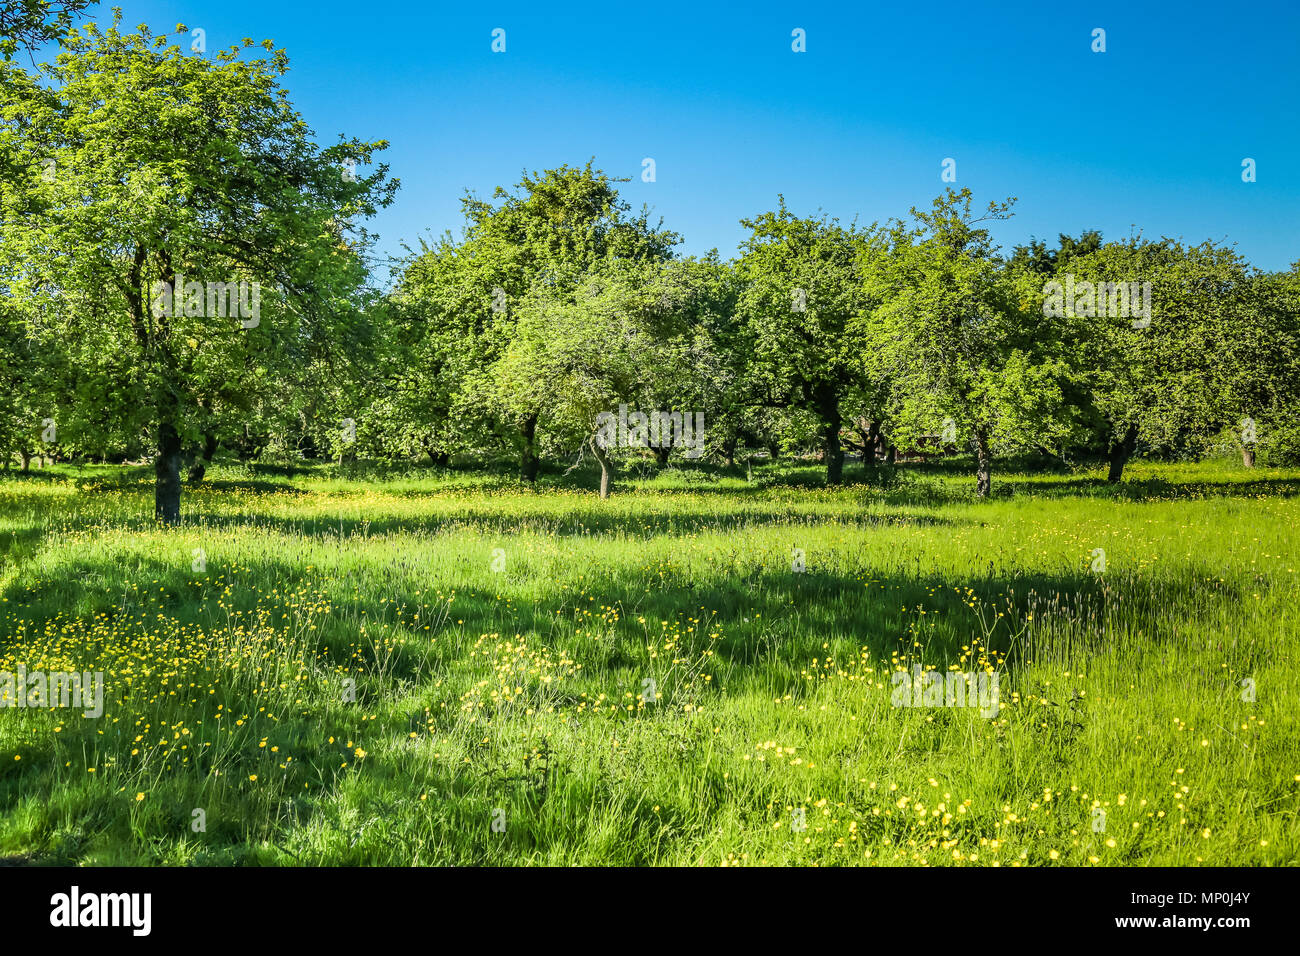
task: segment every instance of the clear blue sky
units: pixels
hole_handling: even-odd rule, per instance
[[[460,228],[459,198],[467,187],[484,196],[529,170],[594,159],[609,174],[633,177],[622,192],[636,208],[645,203],[685,238],[683,251],[733,253],[744,232],[738,221],[774,206],[780,192],[797,212],[881,222],[939,194],[942,159],[956,159],[957,185],[973,189],[977,203],[1017,195],[1016,217],[994,230],[1002,246],[1094,227],[1117,239],[1135,224],[1149,236],[1228,240],[1261,269],[1283,269],[1300,254],[1300,2],[1125,2],[667,3],[538,4],[121,0],[125,22],[169,31],[179,22],[206,29],[209,52],[246,37],[272,39],[288,51],[293,67],[286,79],[293,101],[324,144],[341,133],[391,141],[385,158],[402,184],[395,204],[370,223],[388,254],[422,234]],[[507,52],[491,53],[491,30],[506,29]],[[642,158],[656,159],[657,182],[640,181]],[[1257,183],[1240,180],[1244,157],[1257,160]],[[807,53],[791,52],[791,30],[806,30]],[[1106,29],[1106,53],[1092,53],[1092,29]]]

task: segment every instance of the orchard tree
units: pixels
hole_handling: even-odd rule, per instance
[[[155,515],[166,523],[179,521],[183,442],[197,439],[208,406],[234,401],[245,386],[282,388],[281,374],[322,349],[345,348],[357,313],[350,301],[366,274],[358,252],[366,240],[354,222],[390,202],[397,183],[387,181],[383,165],[367,177],[354,171],[386,144],[348,140],[320,149],[279,82],[290,66],[285,53],[264,40],[265,55],[242,57],[252,40],[206,59],[146,30],[119,32],[120,15],[106,31],[92,24],[66,39],[55,63],[41,68],[43,82],[2,107],[0,139],[23,160],[32,212],[16,222],[7,209],[0,244],[0,267],[13,277],[9,291],[28,304],[38,338],[66,340],[78,366],[93,366],[98,374],[80,383],[77,397],[84,408],[104,401],[126,419],[127,429],[148,428],[156,450]]]
[[[990,204],[982,218],[972,215],[970,190],[948,190],[926,211],[912,210],[913,224],[894,223],[883,251],[872,250],[864,272],[880,305],[870,314],[868,336],[895,388],[902,435],[936,433],[953,441],[969,440],[977,460],[976,494],[990,495],[993,457],[1000,450],[1057,445],[1069,432],[1063,387],[1069,373],[1057,332],[1043,317],[1038,277],[1024,270],[1003,268],[982,222],[1007,218],[1014,200]]]
[[[562,308],[576,303],[576,291],[593,273],[619,262],[663,262],[680,237],[650,222],[646,210],[634,215],[617,194],[618,181],[588,164],[581,168],[566,166],[523,176],[513,191],[499,187],[489,202],[469,195],[462,199],[466,222],[460,241],[448,235],[432,247],[426,246],[405,272],[396,295],[413,327],[402,353],[410,358],[406,375],[423,378],[424,385],[395,382],[393,387],[430,395],[435,429],[445,420],[448,442],[471,440],[474,433],[496,432],[520,451],[522,480],[533,481],[539,471],[538,434],[542,407],[529,401],[534,392],[523,378],[511,378],[521,389],[511,395],[493,370],[512,345],[523,301],[533,308]]]
[[[1139,238],[1106,244],[1089,254],[1071,259],[1057,275],[1055,289],[1077,350],[1075,379],[1081,386],[1083,415],[1101,437],[1109,459],[1108,481],[1118,482],[1137,448],[1172,449],[1221,431],[1235,417],[1263,410],[1268,378],[1252,374],[1267,367],[1267,318],[1259,309],[1251,270],[1235,252],[1208,242],[1191,248],[1169,238],[1153,242]]]
[[[1250,274],[1244,262],[1237,261],[1223,274],[1222,284],[1229,287],[1228,301],[1217,308],[1212,356],[1221,411],[1218,417],[1239,439],[1244,466],[1255,467],[1257,447],[1271,451],[1271,464],[1295,460],[1300,449],[1300,275],[1294,267],[1290,273]]]
[[[651,222],[645,208],[636,214],[618,196],[615,184],[624,180],[609,177],[588,162],[582,169],[565,166],[538,174],[524,174],[514,192],[497,188],[493,203],[466,200],[470,241],[481,240],[488,250],[489,262],[494,258],[512,273],[506,283],[491,289],[492,319],[484,349],[488,361],[475,363],[476,373],[467,382],[466,394],[496,412],[494,417],[521,450],[521,478],[534,481],[539,469],[538,434],[543,408],[526,400],[534,391],[526,386],[511,394],[492,373],[495,358],[507,354],[516,330],[513,303],[528,300],[531,309],[564,307],[577,304],[577,291],[595,274],[627,264],[666,262],[681,237]]]
[[[653,352],[644,358],[639,391],[631,397],[641,411],[702,415],[711,449],[713,429],[739,401],[738,387],[743,371],[743,355],[733,348],[738,339],[733,310],[739,289],[734,270],[718,258],[716,250],[703,257],[674,260],[651,268],[635,302],[630,304],[653,339]],[[663,442],[652,450],[660,468],[667,466],[674,446]]]
[[[501,400],[507,411],[537,415],[555,437],[590,451],[601,467],[600,498],[610,495],[615,459],[624,453],[617,437],[601,431],[602,422],[644,389],[649,371],[657,361],[657,337],[646,326],[634,302],[645,286],[644,268],[625,267],[616,274],[590,275],[572,298],[538,288],[519,307],[517,327],[506,351],[493,369],[501,387]]]
[[[780,196],[778,208],[741,224],[750,230],[736,268],[741,287],[736,314],[743,327],[743,341],[737,342],[747,363],[748,404],[804,410],[816,416],[822,436],[828,485],[841,483],[844,454],[840,434],[845,422],[843,402],[861,378],[863,341],[857,319],[868,303],[859,271],[863,248],[871,236],[827,218],[801,218],[791,213]]]
[[[420,253],[408,261],[390,298],[389,321],[384,330],[379,353],[385,358],[377,370],[371,390],[391,413],[390,427],[424,451],[435,465],[446,463],[455,452],[488,450],[511,439],[498,425],[487,368],[497,358],[509,327],[507,286],[517,290],[528,286],[519,271],[511,268],[508,246],[480,238],[457,243],[448,235],[432,245],[422,240]],[[537,475],[531,434],[520,440],[524,451],[523,476],[528,481]]]

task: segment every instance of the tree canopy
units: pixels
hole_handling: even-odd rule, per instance
[[[920,450],[970,454],[977,495],[991,494],[996,460],[1012,454],[1107,459],[1112,482],[1135,454],[1188,455],[1232,444],[1249,464],[1300,458],[1300,269],[1261,273],[1229,246],[1136,236],[1109,242],[1095,229],[999,251],[988,225],[1014,215],[1014,198],[976,208],[970,190],[947,189],[927,208],[865,227],[777,204],[740,221],[747,233],[735,257],[680,255],[681,236],[619,196],[621,180],[588,163],[529,172],[486,197],[462,197],[463,226],[409,252],[387,286],[374,275],[367,219],[394,200],[398,184],[376,160],[387,144],[343,137],[323,146],[289,101],[287,55],[268,40],[197,56],[173,36],[73,24],[84,3],[5,4],[0,116],[0,458],[152,459],[157,519],[180,520],[182,477],[197,484],[215,454],[292,459],[360,457],[431,464],[513,458],[524,482],[536,482],[544,466],[597,462],[606,496],[622,464],[643,460],[658,468],[707,456],[734,465],[738,453],[817,455],[831,484],[842,482],[847,451],[871,467]],[[59,39],[54,60],[28,71],[11,55]]]

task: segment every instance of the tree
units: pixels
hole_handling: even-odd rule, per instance
[[[4,103],[0,139],[23,158],[32,213],[16,221],[6,208],[0,256],[12,276],[11,293],[31,305],[38,337],[67,340],[81,365],[98,371],[78,384],[77,398],[83,410],[104,401],[119,412],[119,425],[151,430],[156,451],[155,515],[166,523],[179,521],[183,442],[197,438],[208,406],[235,401],[248,389],[282,388],[278,375],[321,351],[346,350],[358,315],[351,298],[366,278],[359,251],[368,239],[354,222],[390,202],[397,183],[387,181],[383,165],[368,177],[349,174],[386,144],[348,140],[320,149],[278,81],[289,69],[286,55],[265,40],[266,57],[242,60],[240,46],[208,58],[193,56],[144,28],[133,34],[118,31],[119,15],[107,31],[92,24],[66,39],[55,64],[41,67],[46,84],[29,89],[19,103]]]
[[[473,238],[458,243],[448,235],[432,246],[422,241],[421,252],[406,263],[390,299],[389,322],[380,347],[384,360],[375,377],[374,395],[392,409],[391,427],[405,435],[435,463],[447,462],[454,451],[488,450],[508,440],[495,416],[491,381],[484,372],[498,358],[509,329],[507,286],[517,289],[525,284],[510,264],[509,250],[495,243]],[[524,477],[529,481],[536,476],[535,463],[526,453],[533,445],[526,443]]]
[[[707,423],[707,437],[736,404],[745,357],[728,345],[737,343],[737,327],[733,313],[739,288],[734,269],[719,259],[715,250],[701,258],[692,257],[654,265],[649,271],[636,309],[653,340],[653,353],[644,356],[639,391],[631,397],[644,412],[676,412]],[[661,468],[668,464],[674,445],[664,442],[654,447],[655,460]]]
[[[57,3],[50,0],[0,0],[0,59],[9,60],[20,50],[30,50],[57,39],[69,32],[74,20],[95,0],[63,0]]]
[[[1294,458],[1298,439],[1296,411],[1300,411],[1300,281],[1295,266],[1290,273],[1249,273],[1244,262],[1236,259],[1230,272],[1231,292],[1218,310],[1212,347],[1215,388],[1220,407],[1219,421],[1239,438],[1244,466],[1255,467],[1257,449],[1261,446],[1283,461]]]
[[[1015,246],[1009,266],[1049,277],[1068,266],[1070,260],[1088,255],[1100,248],[1102,244],[1102,234],[1096,230],[1089,230],[1081,233],[1078,240],[1064,233],[1058,235],[1058,249],[1049,249],[1044,241],[1030,239],[1030,244]]]
[[[894,223],[882,251],[868,250],[871,260],[863,269],[880,303],[868,319],[869,340],[882,357],[895,388],[902,436],[950,432],[953,438],[968,437],[976,456],[976,495],[990,495],[993,457],[998,450],[1054,445],[1069,433],[1063,388],[1068,372],[1054,329],[1043,321],[1037,275],[1026,270],[1001,268],[983,221],[1007,218],[1013,200],[990,204],[983,218],[971,215],[971,191],[949,189],[925,212],[912,209],[914,224]]]
[[[800,409],[815,415],[821,430],[828,485],[842,481],[843,451],[840,436],[844,423],[842,403],[852,387],[860,380],[862,343],[856,319],[866,306],[865,289],[859,273],[860,251],[868,237],[851,226],[845,229],[834,219],[797,218],[787,207],[780,196],[778,209],[741,223],[752,232],[742,246],[742,255],[735,269],[742,286],[736,312],[744,330],[740,346],[747,358],[748,404]]]
[[[620,454],[618,441],[601,434],[601,420],[642,390],[646,372],[656,358],[654,337],[646,327],[632,301],[645,283],[644,272],[627,266],[618,273],[589,277],[574,299],[546,289],[536,289],[520,306],[516,332],[495,370],[507,410],[543,417],[552,433],[590,450],[601,466],[600,498],[609,497],[615,457]]]
[[[1109,460],[1108,481],[1117,482],[1138,447],[1170,449],[1196,436],[1205,436],[1225,428],[1234,405],[1243,411],[1263,397],[1248,369],[1259,366],[1268,345],[1260,333],[1267,327],[1253,299],[1251,271],[1235,252],[1207,242],[1191,248],[1168,238],[1153,242],[1137,237],[1123,242],[1107,243],[1085,256],[1073,258],[1056,277],[1056,288],[1075,350],[1075,380],[1080,387],[1082,413],[1102,442]]]
[[[514,191],[498,188],[489,202],[467,195],[463,201],[466,225],[460,242],[447,235],[433,247],[426,245],[404,273],[398,296],[412,325],[407,348],[411,374],[425,381],[413,393],[433,392],[435,415],[457,423],[455,436],[499,434],[519,449],[522,480],[535,480],[540,462],[538,451],[542,408],[527,399],[536,393],[522,377],[510,378],[512,393],[494,369],[516,338],[521,303],[527,301],[533,309],[574,305],[576,292],[594,272],[614,262],[664,262],[680,237],[650,222],[644,209],[637,216],[618,198],[617,181],[588,164],[581,168],[566,166],[523,176]]]

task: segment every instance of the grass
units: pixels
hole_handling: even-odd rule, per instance
[[[104,716],[63,708],[0,709],[0,861],[72,864],[573,864],[1284,865],[1300,859],[1297,649],[1300,645],[1300,472],[1219,464],[1134,465],[1118,489],[1092,471],[996,475],[994,500],[975,502],[967,472],[938,463],[903,469],[896,478],[851,471],[846,488],[822,489],[815,469],[762,465],[749,483],[734,469],[632,473],[604,503],[591,492],[595,475],[546,476],[534,492],[499,474],[214,468],[207,483],[186,491],[182,528],[154,527],[148,469],[62,467],[0,478],[0,669],[104,671]],[[998,675],[998,714],[986,719],[976,707],[894,707],[892,676],[915,666]]]

